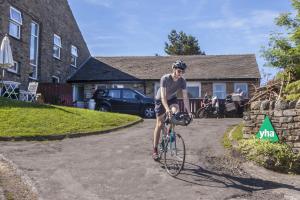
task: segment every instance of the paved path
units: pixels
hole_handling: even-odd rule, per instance
[[[241,163],[224,156],[224,150],[220,143],[223,134],[227,127],[238,123],[241,119],[210,119],[196,120],[188,128],[180,127],[176,129],[182,133],[185,140],[188,152],[185,169],[177,179],[168,176],[160,164],[153,161],[151,157],[152,135],[155,120],[147,120],[133,127],[108,134],[47,142],[0,142],[0,153],[10,159],[31,178],[43,199],[56,200],[99,200],[113,199],[132,200],[153,199],[157,200],[208,199],[300,199],[300,176],[292,176],[282,175],[264,170],[255,166]]]

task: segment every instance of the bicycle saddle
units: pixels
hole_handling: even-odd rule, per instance
[[[187,126],[192,120],[192,118],[188,115],[190,114],[182,112],[178,112],[176,113],[171,116],[171,119],[168,117],[167,116],[166,123],[171,123],[176,125]]]

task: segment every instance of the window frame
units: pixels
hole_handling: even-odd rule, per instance
[[[60,36],[56,34],[53,34],[53,57],[60,60],[61,58],[61,54],[62,44],[62,40]],[[58,49],[58,56],[55,55],[54,51],[54,47],[57,47]],[[60,42],[60,45],[56,44],[55,42],[55,38],[59,38]]]
[[[16,61],[13,61],[15,65],[14,66],[16,65],[16,67],[17,65],[16,70],[12,69],[11,67],[6,69],[8,70],[7,71],[17,74],[19,73],[20,62]]]
[[[244,82],[235,82],[234,85],[234,94],[236,92],[239,87],[236,86],[239,85],[245,85],[246,87],[246,91],[243,90],[244,94],[244,97],[247,98],[249,97],[249,92],[248,83]]]
[[[35,24],[37,28],[37,35],[33,35],[32,33],[32,29],[30,35],[30,54],[31,52],[31,41],[32,37],[35,37],[37,41],[36,50],[36,59],[35,57],[36,63],[32,63],[30,58],[30,65],[35,66],[37,67],[38,65],[38,61],[39,45],[39,24],[37,22],[33,21],[30,23],[30,25]]]
[[[71,66],[75,67],[76,68],[77,68],[77,64],[78,52],[78,48],[76,46],[72,45],[71,46]],[[73,48],[76,49],[76,55],[73,54]],[[72,61],[73,57],[75,61],[75,66],[72,62]]]
[[[225,99],[227,95],[226,84],[227,83],[220,82],[216,82],[218,83],[213,83],[213,96],[217,96],[219,99]],[[224,97],[223,98],[219,97],[216,95],[215,94],[215,92],[219,92],[220,91],[216,91],[215,88],[217,85],[221,85],[224,86]]]
[[[201,98],[202,97],[201,92],[201,82],[187,82],[186,89],[188,94],[188,87],[196,87],[194,86],[199,87],[199,96],[197,97],[195,97],[192,99],[197,98]]]
[[[29,57],[30,65],[32,68],[35,68],[35,73],[31,73],[35,75],[33,76],[32,77],[29,73],[29,78],[35,80],[37,80],[38,76],[38,62],[39,46],[39,24],[37,22],[33,21],[31,21],[30,25],[35,24],[37,28],[37,35],[32,35],[32,30],[30,30],[30,47],[29,51],[30,53]],[[36,37],[37,42],[35,52],[36,50],[36,56],[35,61],[36,59],[36,64],[32,63],[31,60],[31,43],[32,37]],[[31,28],[33,27],[31,26],[30,26]]]
[[[158,91],[160,87],[160,82],[155,82],[154,85],[154,98],[155,98]]]
[[[20,11],[17,9],[11,6],[10,7],[9,23],[9,31],[8,31],[10,36],[15,37],[13,38],[20,39],[21,37],[21,27],[23,24],[22,14],[21,11]],[[13,35],[10,30],[11,24],[14,24],[18,29],[17,35]],[[20,15],[20,22],[14,19],[12,15],[12,10],[16,12]]]

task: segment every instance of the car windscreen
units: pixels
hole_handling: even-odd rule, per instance
[[[143,97],[146,97],[144,94],[136,90],[134,91]]]

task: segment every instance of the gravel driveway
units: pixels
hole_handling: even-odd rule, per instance
[[[153,199],[157,200],[210,199],[300,199],[300,176],[289,176],[271,172],[247,163],[243,163],[226,155],[225,151],[220,143],[223,134],[227,127],[239,123],[240,119],[196,119],[189,127],[177,127],[177,131],[181,133],[185,140],[187,149],[187,155],[185,169],[177,178],[170,177],[164,170],[161,164],[153,161],[151,157],[153,128],[155,124],[155,120],[147,120],[135,126],[107,134],[55,141],[39,142],[0,142],[0,153],[12,161],[31,178],[40,194],[41,198],[47,200],[85,200],[112,199],[132,200]]]

